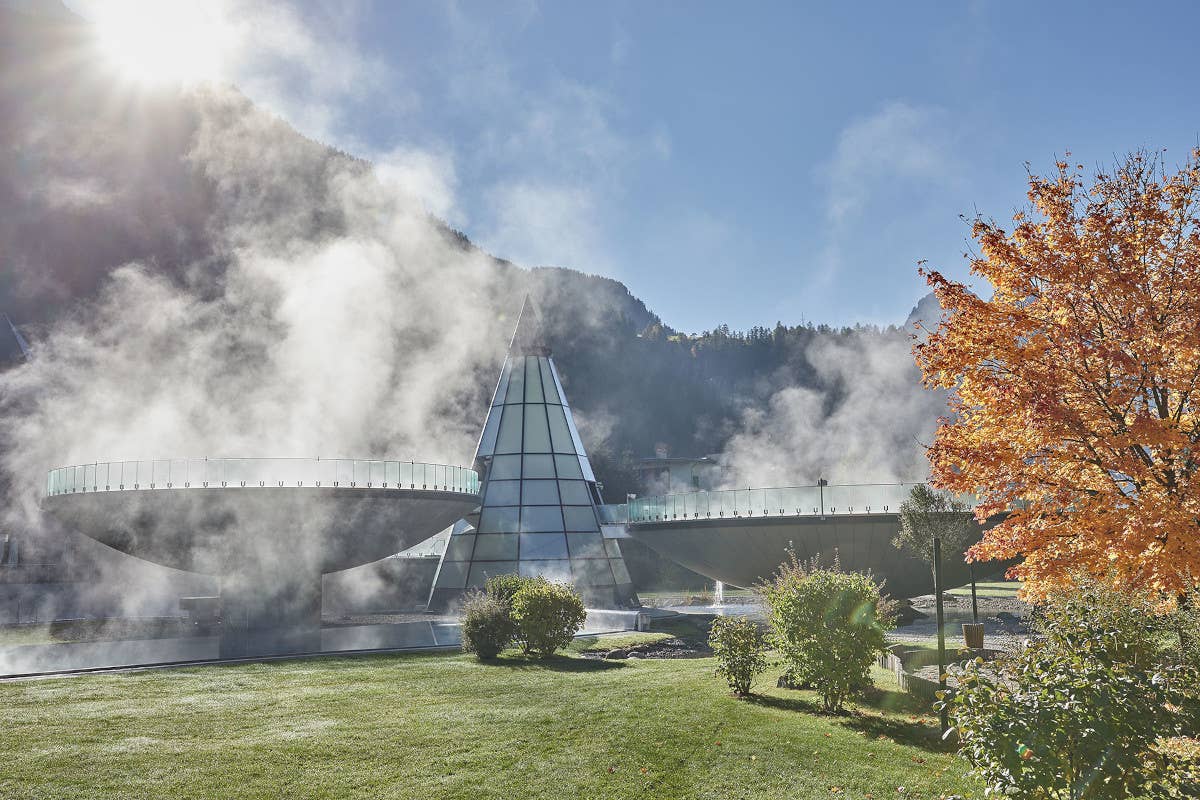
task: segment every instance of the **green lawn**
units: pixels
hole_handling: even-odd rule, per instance
[[[34,644],[50,644],[58,641],[51,635],[49,623],[32,623],[34,624],[11,625],[0,626],[0,647],[4,647]]]
[[[977,596],[985,597],[1015,598],[1021,587],[1020,581],[981,581],[976,583]],[[972,588],[968,585],[945,591],[948,594],[970,597]]]
[[[323,798],[330,797],[413,798],[721,798],[900,797],[934,798],[956,792],[979,797],[980,789],[963,778],[965,764],[941,746],[933,715],[902,694],[881,689],[846,717],[821,716],[812,694],[773,688],[775,673],[763,677],[761,697],[749,702],[734,699],[713,672],[710,658],[605,662],[570,656],[537,663],[513,657],[488,666],[458,654],[412,654],[293,661],[153,671],[0,684],[5,746],[0,767],[0,798]]]
[[[673,634],[665,632],[632,632],[595,636],[585,636],[576,639],[568,649],[573,652],[581,653],[586,652],[605,652],[619,648],[630,648],[654,643],[673,638]]]

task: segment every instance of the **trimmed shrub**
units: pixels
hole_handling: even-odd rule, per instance
[[[542,578],[533,578],[526,581],[512,597],[511,614],[517,629],[516,636],[526,654],[533,653],[545,658],[568,644],[582,627],[587,616],[580,595],[568,585],[550,582]]]
[[[462,646],[464,651],[475,653],[480,660],[493,659],[512,642],[515,631],[515,626],[508,606],[485,593],[475,592],[465,598],[462,609]]]
[[[758,624],[745,617],[728,617],[718,616],[713,621],[709,635],[709,643],[717,662],[716,673],[725,678],[735,693],[740,696],[750,695],[754,678],[766,669],[766,637]]]
[[[792,555],[771,580],[758,588],[769,606],[771,629],[770,640],[781,653],[788,664],[788,672],[797,683],[812,685],[821,696],[823,708],[828,712],[842,711],[846,698],[870,684],[869,671],[878,654],[885,651],[885,631],[893,626],[892,602],[881,594],[880,586],[867,574],[842,571],[836,560],[832,567],[821,567],[815,559],[806,565]]]
[[[507,607],[511,608],[513,597],[520,588],[534,579],[530,578],[524,578],[515,574],[503,574],[488,578],[485,585],[487,594]]]

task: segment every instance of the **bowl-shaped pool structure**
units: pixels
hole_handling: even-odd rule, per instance
[[[478,507],[478,479],[474,471],[460,467],[409,462],[306,459],[192,459],[89,464],[50,471],[44,509],[58,524],[129,555],[171,567],[220,577],[223,656],[312,651],[319,647],[321,575],[385,558],[442,530]]]

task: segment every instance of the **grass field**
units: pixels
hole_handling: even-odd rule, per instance
[[[539,662],[510,657],[486,666],[459,654],[413,654],[218,666],[0,684],[5,746],[0,772],[0,798],[352,798],[816,798],[938,797],[957,792],[978,797],[981,790],[962,777],[966,765],[941,745],[934,716],[906,696],[883,688],[845,717],[820,716],[813,694],[773,688],[775,673],[763,677],[760,696],[751,702],[734,699],[713,672],[711,659],[596,661],[572,655]],[[891,678],[880,669],[876,675],[882,686]]]

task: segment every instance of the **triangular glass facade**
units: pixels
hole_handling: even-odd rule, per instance
[[[471,588],[482,588],[487,577],[502,574],[536,575],[574,584],[590,607],[612,608],[638,605],[617,540],[603,537],[596,507],[602,501],[549,350],[543,345],[533,312],[527,300],[500,376],[478,446],[474,464],[480,475],[481,507],[475,526],[457,525],[450,538],[436,579],[431,606],[443,607]]]

